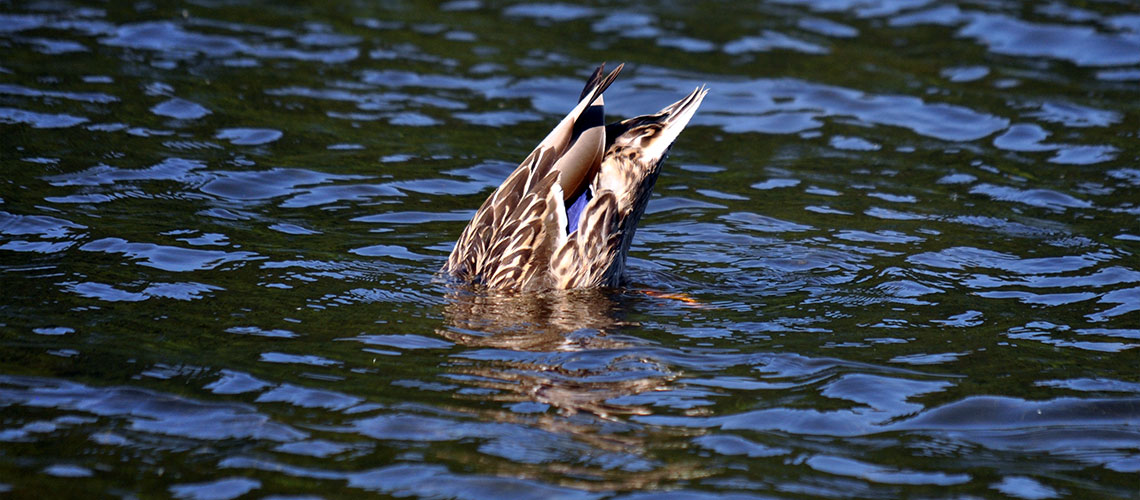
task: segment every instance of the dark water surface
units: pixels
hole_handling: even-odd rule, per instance
[[[678,498],[777,497],[1083,498],[1140,496],[1140,32],[1140,9],[1131,2],[855,0],[630,4],[447,2],[256,3],[198,0],[184,2],[0,2],[0,492],[15,497],[335,498],[373,494],[438,498]],[[603,59],[628,65],[606,97],[611,118],[652,112],[706,82],[713,90],[675,148],[634,242],[629,289],[512,297],[471,293],[432,279],[473,210],[574,103],[586,74]]]

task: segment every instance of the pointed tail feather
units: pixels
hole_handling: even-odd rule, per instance
[[[620,65],[604,77],[604,62],[593,73],[582,92],[582,97],[576,110],[580,109],[583,102],[589,104],[575,115],[572,124],[564,121],[550,134],[557,137],[554,141],[542,143],[556,149],[563,144],[565,148],[551,167],[561,172],[560,184],[566,200],[579,193],[590,177],[600,164],[604,152],[605,140],[604,100],[602,93],[616,78],[624,66]],[[542,175],[546,172],[535,172]]]
[[[699,107],[709,90],[703,85],[696,89],[684,98],[661,110],[658,115],[664,115],[659,123],[663,126],[660,132],[651,138],[647,143],[643,143],[643,153],[646,158],[662,158],[666,153],[681,132],[687,125]]]
[[[579,100],[585,99],[590,92],[602,79],[605,74],[604,71],[606,63],[602,62],[594,71],[588,80],[580,95]]]
[[[578,118],[613,82],[624,66],[622,63],[604,78],[600,79],[569,113],[564,118],[540,143],[539,148],[552,147],[560,151],[569,141],[572,135],[574,124]]]

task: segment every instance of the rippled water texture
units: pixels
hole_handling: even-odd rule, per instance
[[[63,2],[0,2],[0,497],[38,498],[106,496],[211,499],[280,497],[581,498],[861,497],[894,498],[1095,498],[1140,496],[1140,158],[1140,11],[1130,2],[858,0],[607,4],[452,2],[252,3],[233,1]],[[611,118],[653,112],[706,82],[713,90],[673,150],[633,245],[629,288],[515,297],[468,290],[432,279],[473,210],[571,106],[590,70],[602,60],[628,63],[606,98]]]

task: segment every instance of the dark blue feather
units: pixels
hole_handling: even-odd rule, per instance
[[[591,189],[587,188],[571,203],[567,209],[567,217],[568,221],[567,228],[567,235],[572,233],[579,227],[579,219],[587,204],[592,197]]]

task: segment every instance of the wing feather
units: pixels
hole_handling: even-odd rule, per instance
[[[561,192],[557,185],[559,172],[551,171],[542,179],[537,182],[509,216],[510,222],[503,227],[496,236],[497,242],[488,253],[488,258],[484,265],[486,272],[484,279],[489,286],[500,288],[514,288],[525,289],[539,287],[539,283],[531,283],[545,276],[549,252],[546,248],[550,246],[548,240],[565,237],[557,233],[558,229],[564,234],[564,228],[555,228],[555,233],[550,235],[552,227],[548,221],[552,202],[560,200]]]
[[[550,267],[555,287],[563,289],[590,287],[611,284],[614,273],[615,258],[619,251],[621,242],[620,221],[616,197],[612,191],[603,191],[590,201],[585,210],[585,216],[577,231],[568,237],[561,247],[552,256]]]

